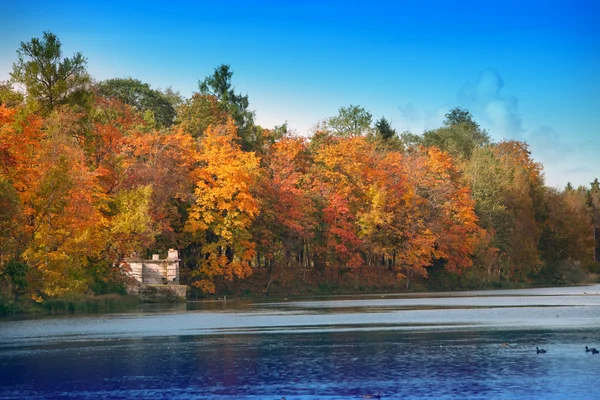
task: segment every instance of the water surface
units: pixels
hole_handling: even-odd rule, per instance
[[[0,320],[0,398],[78,398],[277,399],[356,399],[378,393],[385,399],[409,398],[544,399],[574,398],[581,399],[600,398],[596,384],[600,367],[600,355],[594,356],[584,350],[584,345],[600,347],[600,285],[586,287],[326,298],[261,302],[206,302],[168,307],[146,306],[135,313],[103,315],[50,317]],[[548,350],[547,354],[536,354],[536,345]]]

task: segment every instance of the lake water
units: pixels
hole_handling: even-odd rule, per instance
[[[0,319],[0,399],[94,399],[147,398],[170,399],[358,399],[379,394],[382,399],[567,399],[600,399],[600,356],[584,352],[585,345],[600,348],[600,288],[596,286],[541,289],[323,298],[308,300],[284,300],[277,302],[205,302],[171,306],[145,306],[135,313],[102,315]],[[546,354],[536,354],[536,346],[546,349]]]

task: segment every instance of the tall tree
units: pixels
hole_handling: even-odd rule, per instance
[[[355,270],[363,266],[364,260],[361,255],[363,244],[359,236],[359,225],[356,217],[364,211],[366,195],[373,170],[374,163],[373,159],[378,156],[373,145],[364,136],[342,137],[333,136],[326,140],[320,145],[315,150],[313,167],[311,173],[313,180],[313,192],[317,202],[320,219],[315,236],[314,254],[316,267],[324,272],[327,265],[338,266]]]
[[[314,235],[315,226],[320,222],[316,220],[315,205],[311,198],[312,194],[309,189],[307,174],[312,161],[309,154],[306,141],[302,138],[285,137],[278,141],[268,146],[262,159],[263,165],[263,171],[259,181],[258,198],[260,205],[260,212],[253,226],[253,236],[257,245],[257,250],[264,259],[268,270],[267,294],[276,268],[282,271],[293,262],[291,254],[302,254],[298,259],[299,263],[306,266],[305,248]]]
[[[250,228],[259,211],[259,203],[251,191],[257,180],[259,161],[252,152],[243,152],[236,142],[236,128],[231,118],[227,124],[209,127],[201,141],[201,150],[197,158],[201,165],[195,172],[196,180],[195,199],[189,211],[189,216],[185,228],[201,246],[201,255],[197,261],[198,268],[193,272],[198,279],[194,284],[208,294],[216,291],[215,278],[223,278],[230,281],[237,277],[244,278],[250,275],[252,271],[250,263],[255,254],[255,244],[252,240]]]
[[[446,119],[444,121],[444,126],[455,126],[463,123],[469,125],[476,130],[480,129],[479,125],[475,122],[471,113],[467,110],[460,107],[455,107],[445,114]]]
[[[490,143],[490,138],[486,131],[481,129],[478,124],[474,121],[470,112],[466,110],[457,107],[447,112],[443,127],[437,129],[426,131],[423,135],[423,139],[422,144],[428,147],[434,146],[450,153],[453,157],[461,159],[469,159],[472,153],[475,148],[484,146]]]
[[[215,96],[221,105],[234,120],[237,127],[237,134],[241,139],[242,145],[245,150],[249,150],[253,149],[253,142],[254,112],[248,109],[249,105],[248,95],[236,94],[231,80],[233,73],[229,65],[222,64],[215,69],[212,75],[206,77],[203,81],[199,81],[199,86],[200,94]]]
[[[508,244],[503,261],[503,276],[508,280],[527,281],[530,275],[538,271],[541,266],[539,243],[541,228],[545,222],[542,213],[544,185],[541,165],[537,163],[532,159],[526,143],[515,141],[505,141],[493,146],[494,154],[500,162],[503,173],[503,180],[507,180],[506,187],[508,191],[505,205],[513,217],[513,224],[507,235]]]
[[[590,188],[588,191],[588,196],[587,203],[588,207],[591,217],[594,228],[595,239],[596,243],[595,248],[595,260],[600,262],[600,183],[597,177],[590,184]]]
[[[90,79],[86,71],[86,59],[79,51],[70,58],[62,58],[61,42],[52,32],[44,32],[42,39],[34,38],[27,43],[23,42],[17,51],[18,61],[14,63],[11,75],[13,81],[24,85],[27,91],[28,99],[36,101],[45,112],[50,111],[58,104],[65,101],[69,95],[73,95],[77,91],[84,89],[85,85],[89,83]]]
[[[389,122],[385,117],[381,117],[380,119],[376,121],[375,126],[376,132],[378,137],[385,141],[389,140],[393,138],[397,135],[395,130],[391,126]]]
[[[340,108],[337,116],[332,117],[324,121],[325,127],[338,136],[347,137],[364,135],[371,132],[372,115],[362,107],[353,105]]]

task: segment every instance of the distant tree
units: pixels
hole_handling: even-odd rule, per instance
[[[595,243],[592,222],[586,209],[585,195],[574,191],[560,193],[554,189],[548,188],[544,195],[546,204],[550,210],[548,220],[541,227],[541,236],[539,245],[542,256],[547,265],[562,261],[569,261],[578,262],[588,265],[593,260],[594,248]]]
[[[455,107],[446,114],[446,119],[443,127],[433,130],[426,131],[423,136],[422,144],[428,147],[434,146],[448,152],[455,157],[465,158],[466,159],[470,158],[474,148],[481,147],[490,144],[490,138],[486,131],[481,129],[479,125],[474,121],[470,112],[459,107]]]
[[[570,182],[567,182],[567,186],[566,184],[564,191],[567,192],[571,192],[575,189],[574,188]]]
[[[18,61],[14,63],[11,77],[14,82],[23,84],[27,91],[28,101],[32,100],[38,103],[42,110],[47,112],[53,109],[56,105],[66,101],[68,97],[83,89],[91,81],[86,71],[86,58],[79,52],[75,53],[72,58],[62,58],[61,42],[55,35],[49,32],[44,32],[43,39],[35,38],[26,43],[21,41],[21,47],[17,50]]]
[[[173,107],[173,108],[177,110],[179,106],[183,105],[184,99],[182,95],[181,95],[179,91],[173,91],[172,87],[168,87],[162,91],[162,94]]]
[[[347,107],[341,107],[337,116],[331,117],[325,121],[325,127],[333,131],[334,134],[345,137],[358,136],[364,135],[371,131],[372,115],[363,108],[359,106],[351,105]]]
[[[590,188],[587,194],[587,206],[593,223],[595,235],[595,261],[600,262],[600,183],[596,177],[593,182],[590,183]]]
[[[158,90],[151,89],[149,84],[144,83],[139,80],[131,78],[116,78],[103,81],[98,85],[99,93],[103,96],[109,98],[115,98],[135,108],[141,113],[150,112],[155,122],[158,127],[167,127],[173,124],[176,115],[176,111],[173,102],[177,101],[176,94],[171,91],[167,95]]]
[[[415,151],[419,146],[423,145],[423,136],[411,133],[410,131],[405,131],[400,134],[400,139],[405,149]]]
[[[384,140],[389,140],[397,135],[395,130],[391,126],[389,122],[385,117],[381,117],[377,122],[376,120],[375,126],[376,132],[378,137]]]
[[[10,82],[6,81],[0,81],[0,105],[4,104],[9,107],[12,107],[22,103],[24,99],[22,94],[14,90]]]
[[[231,79],[234,74],[229,65],[223,64],[213,70],[213,74],[206,77],[203,81],[199,81],[199,86],[200,94],[205,95],[211,95],[217,98],[221,105],[234,120],[237,128],[237,132],[242,142],[242,146],[244,150],[251,150],[253,146],[253,136],[255,132],[253,129],[254,123],[254,112],[248,109],[249,105],[248,95],[243,96],[235,93],[235,89],[232,85]]]
[[[458,125],[462,123],[466,123],[473,126],[479,130],[479,125],[473,120],[473,116],[469,111],[460,107],[455,107],[448,112],[445,116],[446,118],[444,122],[444,126],[451,126]]]

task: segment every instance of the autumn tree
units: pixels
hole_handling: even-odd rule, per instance
[[[14,65],[11,75],[13,81],[25,85],[28,101],[36,101],[44,112],[52,110],[55,106],[64,102],[71,96],[75,96],[76,92],[84,90],[90,79],[86,71],[86,60],[80,52],[76,53],[70,58],[62,58],[62,45],[58,38],[52,32],[44,32],[42,39],[34,38],[27,42],[21,42],[21,47],[17,50],[18,60]]]
[[[52,120],[41,121],[32,116],[25,120],[10,120],[11,114],[5,114],[6,119],[2,125],[3,148],[6,148],[3,176],[16,190],[22,212],[23,232],[19,234],[20,248],[15,258],[26,262],[30,268],[27,279],[34,295],[60,296],[70,293],[81,293],[88,289],[89,279],[86,272],[90,257],[98,256],[104,244],[101,233],[103,217],[99,207],[102,202],[102,192],[96,182],[95,177],[87,168],[84,155],[75,138],[62,131]],[[19,140],[10,140],[14,135],[18,135]]]
[[[358,274],[365,263],[365,245],[359,234],[359,215],[363,212],[366,205],[366,198],[372,177],[375,160],[378,155],[374,145],[363,136],[341,137],[335,135],[326,137],[313,151],[315,162],[311,171],[313,190],[316,197],[321,223],[316,230],[314,252],[315,266],[323,272],[328,264]]]
[[[244,152],[236,141],[237,129],[234,122],[231,118],[226,124],[209,127],[201,141],[201,147],[198,157],[199,167],[195,173],[196,185],[194,199],[185,228],[197,242],[201,243],[201,253],[197,261],[197,268],[194,273],[198,280],[193,283],[207,293],[215,293],[215,279],[220,278],[230,281],[237,277],[244,278],[251,274],[251,261],[255,255],[255,244],[252,240],[250,228],[259,211],[258,200],[252,195],[251,190],[257,179],[259,161],[251,152]]]
[[[121,167],[125,172],[122,179],[121,187],[126,190],[136,190],[146,186],[151,188],[147,213],[157,234],[158,245],[162,248],[179,247],[184,245],[183,230],[186,210],[191,205],[195,183],[192,175],[196,164],[197,150],[193,137],[185,133],[179,128],[174,128],[169,131],[157,130],[144,131],[135,129],[122,139],[120,151]]]
[[[587,191],[587,205],[590,215],[593,224],[596,241],[595,248],[595,260],[600,263],[600,183],[597,177],[590,183],[590,187]]]
[[[203,95],[196,92],[191,98],[186,100],[179,108],[178,112],[177,121],[178,126],[186,133],[195,138],[201,137],[210,125],[220,125],[226,123],[228,116],[227,111],[220,104],[218,98],[212,95]]]
[[[272,282],[275,268],[279,267],[283,273],[284,269],[290,266],[295,255],[299,255],[298,262],[306,268],[307,264],[308,244],[314,236],[315,227],[320,222],[316,220],[316,210],[309,184],[308,173],[311,167],[312,161],[305,139],[290,137],[285,137],[268,147],[262,160],[263,171],[260,176],[257,190],[258,200],[260,204],[260,213],[256,219],[252,228],[254,240],[257,244],[258,255],[263,257],[265,265],[268,269],[267,295]]]
[[[506,141],[489,147],[476,150],[471,159],[465,166],[465,176],[473,190],[473,196],[476,202],[476,208],[483,226],[493,237],[491,245],[498,248],[498,267],[489,266],[487,271],[497,273],[498,279],[524,281],[528,280],[531,275],[539,270],[542,265],[538,245],[540,237],[540,228],[545,222],[548,212],[544,206],[544,187],[541,166],[532,159],[526,143],[515,141]]]
[[[579,283],[584,277],[584,271],[582,267],[589,265],[593,262],[595,241],[593,233],[593,227],[586,208],[586,197],[584,191],[568,190],[560,192],[554,189],[547,189],[544,196],[545,203],[549,210],[547,221],[541,227],[539,247],[544,266],[540,272],[541,277],[545,282],[554,284],[567,283]]]
[[[106,244],[110,246],[108,254],[110,254],[112,259],[118,265],[123,258],[130,256],[135,253],[139,253],[149,247],[152,243],[156,234],[153,222],[150,214],[150,210],[152,187],[149,185],[145,186],[141,186],[128,190],[121,190],[111,198],[109,203],[110,211],[107,213],[110,217],[106,223],[108,236]]]

